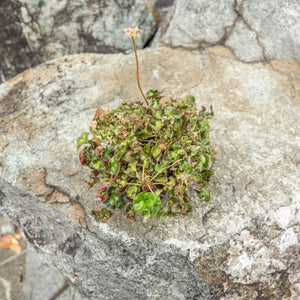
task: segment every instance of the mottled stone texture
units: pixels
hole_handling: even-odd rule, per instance
[[[0,0],[0,54],[1,58],[0,65],[0,83],[31,67],[48,60],[65,55],[85,52],[110,53],[123,52],[132,48],[131,40],[123,34],[122,28],[126,27],[139,26],[142,31],[141,39],[137,41],[137,48],[143,47],[152,36],[157,28],[153,17],[147,8],[143,0],[107,0],[103,1],[91,0],[87,1],[79,0],[74,1],[64,0]]]
[[[203,0],[194,0],[190,1],[182,0],[176,0],[174,4],[175,6],[175,11],[168,28],[166,32],[162,38],[162,42],[174,47],[199,48],[203,44],[217,44],[225,35],[227,28],[233,25],[235,17],[234,6],[234,0],[209,1]]]
[[[165,48],[140,51],[141,85],[145,91],[150,88],[164,90],[164,94],[174,97],[189,93],[195,96],[199,107],[213,105],[216,114],[211,123],[211,144],[220,149],[213,167],[215,173],[210,184],[213,195],[210,203],[201,202],[191,188],[194,209],[191,215],[143,223],[140,217],[136,222],[129,221],[122,213],[116,213],[108,224],[98,223],[90,216],[90,211],[102,207],[95,196],[98,186],[88,191],[83,181],[88,175],[88,170],[80,165],[76,151],[76,139],[88,126],[98,106],[105,103],[115,107],[122,99],[132,100],[141,99],[135,80],[134,56],[121,54],[84,54],[64,57],[23,73],[0,86],[0,175],[0,212],[20,227],[27,240],[46,261],[55,265],[67,279],[92,299],[262,299],[298,299],[300,294],[299,258],[300,188],[300,141],[299,137],[300,101],[299,62],[292,60],[273,60],[266,64],[261,63],[245,64],[237,60],[228,49],[219,46],[209,48],[201,53]]]
[[[26,267],[25,282],[23,285],[24,297],[23,295],[22,299],[27,300],[43,300],[47,299],[64,300],[88,300],[88,298],[80,294],[80,292],[73,286],[68,284],[66,280],[62,274],[55,268],[47,264],[42,260],[37,252],[33,250],[31,246],[28,245],[26,255]]]
[[[217,1],[195,0],[188,1],[184,0],[177,0],[175,3],[175,8],[173,17],[166,32],[160,40],[165,44],[175,47],[180,47],[196,49],[216,45],[226,45],[234,54],[239,59],[244,62],[267,61],[271,59],[289,58],[300,59],[300,2],[296,0],[277,0],[273,1],[263,0],[223,0]]]

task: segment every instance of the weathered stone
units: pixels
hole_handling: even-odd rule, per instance
[[[226,33],[226,29],[233,26],[236,15],[234,9],[234,0],[209,1],[201,0],[194,0],[190,1],[182,0],[176,0],[174,4],[175,6],[174,14],[168,28],[161,41],[166,44],[175,47],[193,48],[196,49],[201,47],[204,45],[210,45],[219,43],[224,37]]]
[[[257,36],[258,42],[264,53],[265,59],[272,59],[289,58],[300,59],[300,21],[300,2],[296,0],[259,1],[243,0],[240,7],[239,12],[242,19]],[[246,46],[241,47],[241,51],[245,51]]]
[[[0,67],[0,83],[29,68],[45,61],[68,54],[87,52],[114,53],[132,49],[131,40],[124,35],[122,28],[126,27],[139,26],[142,32],[141,39],[137,41],[137,48],[143,47],[152,36],[157,28],[153,17],[145,5],[144,0],[130,0],[126,1],[114,0],[102,1],[92,0],[88,1],[78,0],[74,1],[62,0],[48,0],[44,1],[34,0],[2,0],[0,4],[0,54],[1,58]]]
[[[300,17],[300,3],[296,0],[261,1],[245,0],[200,1],[196,0],[189,1],[181,0],[176,0],[175,5],[174,15],[165,34],[161,38],[162,43],[166,44],[173,47],[182,47],[195,49],[209,47],[213,45],[225,45],[231,49],[236,57],[242,61],[246,62],[267,61],[274,59],[287,58],[300,59],[300,25],[299,21]]]
[[[108,224],[97,223],[90,214],[91,210],[98,209],[101,205],[95,197],[98,186],[88,190],[83,182],[90,172],[77,161],[76,139],[88,126],[98,106],[105,103],[115,107],[122,99],[132,100],[141,99],[135,80],[134,55],[114,54],[101,55],[85,54],[64,57],[23,73],[0,86],[0,146],[1,185],[0,190],[0,210],[20,227],[28,241],[49,263],[53,263],[67,279],[88,296],[95,299],[151,299],[158,297],[165,299],[247,299],[264,298],[297,299],[300,294],[299,260],[300,158],[299,153],[300,85],[299,62],[292,60],[274,60],[269,63],[245,64],[235,59],[231,52],[223,47],[212,47],[200,53],[166,48],[140,51],[141,83],[145,92],[149,88],[164,90],[164,94],[175,97],[189,93],[195,95],[198,107],[213,105],[216,114],[211,123],[211,143],[219,149],[210,188],[214,194],[210,203],[202,203],[191,188],[194,210],[191,215],[143,223],[140,217],[135,223],[129,220],[121,213],[116,213]]]
[[[16,227],[5,219],[3,216],[0,216],[0,236],[10,234],[16,234]]]
[[[0,299],[2,300],[23,299],[23,290],[25,267],[25,255],[26,241],[23,239],[21,239],[18,241],[22,250],[21,253],[17,254],[12,250],[4,247],[0,247]],[[0,214],[0,238],[4,235],[12,235],[19,234],[18,229]]]
[[[27,247],[26,264],[26,272],[25,276],[26,278],[25,283],[23,288],[24,292],[24,300],[42,300],[47,299],[70,300],[70,299],[77,300],[85,300],[89,299],[80,294],[77,289],[72,286],[68,285],[64,276],[59,273],[54,267],[47,265],[31,247]]]
[[[264,53],[262,48],[259,44],[257,38],[257,34],[247,26],[242,20],[238,20],[235,25],[234,29],[226,41],[226,46],[230,48],[233,52],[235,56],[242,60],[246,62],[260,61],[264,60]]]

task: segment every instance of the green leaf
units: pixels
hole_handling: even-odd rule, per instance
[[[161,178],[156,178],[155,181],[157,183],[167,183],[168,179],[165,177],[159,177]]]
[[[201,143],[205,146],[209,145],[209,140],[205,138],[201,140]]]
[[[137,170],[136,167],[138,161],[133,161],[135,162],[130,163],[128,168],[124,171],[125,174],[136,173]]]
[[[155,159],[160,155],[161,151],[161,150],[158,146],[154,146],[151,151],[152,154]]]
[[[181,170],[185,170],[189,165],[187,159],[183,159],[179,166],[179,167]]]
[[[166,116],[168,116],[168,117],[173,115],[174,108],[170,106],[166,108],[165,111]]]
[[[151,89],[149,90],[148,90],[145,96],[147,97],[145,98],[149,98],[154,97],[158,95],[158,91],[157,90],[153,90]]]
[[[110,186],[107,191],[108,196],[115,195],[113,194],[118,194],[119,192],[119,191],[118,187],[114,186]]]
[[[155,110],[155,115],[154,113],[155,117],[156,118],[160,120],[162,117],[162,111],[160,110]]]
[[[127,186],[127,181],[125,180],[119,179],[115,181],[117,182],[115,183],[117,183],[119,188],[123,188]]]
[[[159,145],[153,147],[151,150],[152,156],[156,159],[160,156],[162,152],[166,150],[166,146],[162,143],[157,144]]]
[[[112,217],[112,213],[108,210],[105,208],[101,208],[103,209],[97,211],[93,211],[92,210],[91,215],[94,216],[95,220],[99,222],[99,221],[101,222],[105,222],[105,223]]]
[[[140,190],[140,187],[136,185],[132,185],[128,188],[127,193],[128,197],[133,198],[135,198],[137,194]]]
[[[175,184],[175,178],[173,177],[169,177],[169,181],[165,184],[169,186],[174,186]]]
[[[198,193],[198,195],[201,199],[204,198],[204,201],[209,202],[211,198],[211,195],[209,191],[204,188],[202,188]]]
[[[155,171],[158,173],[160,173],[164,171],[165,169],[166,171],[166,167],[160,164],[157,164],[155,167]]]
[[[139,133],[139,138],[143,139],[147,139],[153,136],[153,132],[147,128],[143,130]]]
[[[180,199],[177,197],[174,196],[169,199],[169,204],[174,205],[172,204],[180,203]]]
[[[163,123],[160,121],[156,121],[155,124],[154,129],[155,131],[159,131],[163,126]]]
[[[173,162],[175,162],[178,158],[178,156],[177,151],[170,151],[168,152],[170,160]]]
[[[93,211],[92,210],[91,215],[94,216],[95,220],[99,222],[100,220],[99,211]]]
[[[186,207],[186,210],[185,208],[184,213],[188,213],[192,211],[192,206],[188,204]]]
[[[89,132],[86,132],[82,133],[80,137],[77,140],[77,151],[81,145],[88,143],[88,138]]]
[[[115,157],[112,157],[109,161],[109,162],[108,166],[106,170],[109,174],[113,175],[117,174],[118,171],[120,167],[120,162],[115,159]]]
[[[156,216],[161,206],[161,201],[159,197],[158,196],[154,196],[152,193],[148,192],[141,192],[133,201],[133,205],[134,211],[139,213],[144,216],[144,219]]]
[[[205,132],[208,132],[210,129],[210,125],[206,122],[205,122],[202,127]]]
[[[116,209],[122,204],[125,203],[126,197],[127,197],[126,193],[119,195],[119,189],[115,186],[110,186],[107,191],[108,197],[104,204],[107,208]]]
[[[103,149],[103,157],[105,160],[109,160],[113,154],[113,147],[109,145],[107,146]]]
[[[177,151],[177,155],[179,156],[182,155],[186,156],[187,154],[185,150],[184,149],[180,149]]]
[[[130,140],[131,139],[127,138],[126,139],[121,141],[120,144],[120,146],[126,148],[128,144],[129,145],[130,144]]]
[[[143,165],[144,168],[147,168],[149,164],[148,161],[147,157],[143,156],[141,158]]]
[[[120,201],[120,197],[117,195],[114,194],[109,197],[108,198],[104,203],[104,205],[108,208],[114,209],[118,208],[121,203]]]
[[[209,168],[211,160],[210,156],[208,154],[204,154],[205,159],[204,168],[207,169]]]
[[[188,103],[190,106],[194,106],[195,104],[195,97],[191,95],[187,95],[187,97],[186,95],[184,99],[187,103],[188,101]]]
[[[105,172],[105,167],[103,163],[104,162],[97,160],[99,161],[92,161],[89,165],[91,168],[99,171],[102,173]]]
[[[158,197],[161,195],[162,189],[157,189],[154,193],[155,196]]]

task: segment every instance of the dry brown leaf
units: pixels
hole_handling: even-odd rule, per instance
[[[7,248],[8,248],[14,251],[14,252],[19,253],[21,252],[21,247],[18,241],[18,240],[22,238],[23,237],[19,234],[15,234],[17,235],[3,235],[1,238],[0,243],[0,247]]]

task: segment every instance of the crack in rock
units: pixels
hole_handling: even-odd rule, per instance
[[[218,2],[219,7],[214,6],[213,2],[196,1],[194,0],[187,2],[179,0],[175,2],[174,15],[170,21],[166,31],[161,39],[161,44],[169,46],[173,48],[184,48],[190,50],[197,50],[218,45],[223,45],[229,48],[239,61],[247,63],[263,62],[269,64],[271,59],[290,57],[291,58],[300,58],[300,41],[299,36],[295,33],[299,31],[300,6],[295,1],[275,2],[267,2],[240,0]]]

